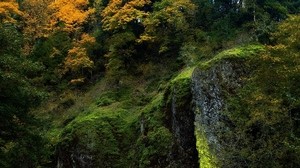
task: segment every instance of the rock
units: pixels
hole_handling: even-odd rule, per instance
[[[208,143],[211,152],[215,155],[218,160],[222,160],[221,151],[223,147],[219,136],[223,131],[228,129],[225,125],[226,119],[222,113],[226,107],[226,97],[229,95],[234,93],[237,89],[241,87],[243,83],[242,79],[247,75],[247,72],[241,61],[236,60],[223,60],[215,64],[211,68],[204,70],[197,68],[195,69],[192,76],[192,89],[193,101],[192,99],[194,105],[193,110],[195,114],[195,121],[196,131],[203,131]]]
[[[184,79],[179,79],[172,82],[171,81],[171,85],[166,93],[168,98],[167,105],[166,114],[167,118],[167,122],[171,131],[173,135],[173,143],[172,150],[170,154],[170,163],[169,167],[176,168],[186,167],[191,168],[199,168],[197,149],[196,151],[196,139],[194,133],[194,120],[195,116],[191,104],[192,100],[191,87],[191,78],[182,78]]]

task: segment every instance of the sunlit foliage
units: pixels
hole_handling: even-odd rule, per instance
[[[19,9],[19,7],[16,1],[14,0],[4,0],[0,2],[0,22],[15,22],[15,19],[12,17],[15,15],[22,15],[22,13]]]
[[[92,69],[94,64],[92,60],[89,58],[88,54],[88,50],[94,43],[95,45],[95,38],[87,34],[83,34],[80,40],[73,43],[73,48],[70,49],[66,58],[65,57],[64,65],[63,69],[64,67],[63,73],[69,72],[69,71],[76,74],[82,75],[83,70],[90,70]]]
[[[141,36],[139,41],[151,41],[160,39],[165,34],[167,34],[173,31],[184,31],[182,32],[190,31],[190,25],[191,17],[195,14],[196,6],[189,0],[180,0],[176,1],[168,0],[163,0],[160,2],[156,2],[154,5],[154,11],[141,23],[145,26],[145,31]]]
[[[49,7],[53,12],[53,14],[51,18],[51,25],[55,27],[56,26],[62,26],[63,30],[70,32],[80,29],[80,28],[83,24],[87,22],[91,14],[94,13],[94,9],[90,7],[89,6],[89,1],[87,0],[76,0],[72,1],[66,0],[57,0],[52,3],[51,3]]]
[[[23,32],[25,39],[25,44],[23,48],[23,52],[26,54],[30,53],[32,49],[34,44],[39,38],[48,37],[52,30],[49,26],[50,16],[51,14],[49,9],[48,6],[54,0],[24,0],[21,5],[22,5],[22,10],[24,14],[24,20],[23,18],[24,25]]]
[[[103,21],[102,19],[104,31],[105,30],[125,29],[127,24],[134,21],[139,22],[143,20],[148,14],[148,12],[143,10],[143,7],[150,4],[152,0],[131,0],[127,2],[125,2],[122,0],[111,0],[107,7],[102,11],[102,13]]]

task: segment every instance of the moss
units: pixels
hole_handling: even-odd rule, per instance
[[[185,108],[184,105],[189,96],[190,98],[191,90],[191,80],[192,74],[195,68],[196,67],[190,67],[181,71],[177,76],[172,79],[167,88],[167,90],[165,93],[165,100],[164,100],[167,104],[171,105],[172,98],[174,98],[177,100],[186,100],[184,101],[177,101],[176,104],[177,102],[176,106]]]
[[[163,119],[164,115],[163,110],[163,94],[159,94],[154,97],[152,101],[141,110],[142,112],[141,116],[139,116],[139,121],[140,122],[136,123],[138,128],[139,128],[142,121],[146,130],[142,134],[139,129],[139,136],[134,146],[130,152],[132,154],[128,157],[134,161],[133,167],[151,167],[155,166],[166,167],[167,164],[166,159],[168,156],[172,142],[172,135],[170,131],[164,126]]]
[[[138,95],[132,96],[137,93],[132,91],[132,88],[121,88],[117,91],[111,89],[101,93],[100,95],[84,107],[84,111],[77,115],[75,119],[71,120],[63,129],[60,129],[61,133],[58,142],[59,151],[65,151],[65,155],[71,156],[70,152],[77,150],[84,154],[94,157],[93,166],[100,167],[104,165],[108,167],[128,167],[129,164],[133,167],[149,167],[149,165],[155,165],[166,160],[171,143],[171,132],[164,126],[163,119],[164,113],[162,112],[163,102],[163,93],[156,94],[150,93],[155,96],[146,106],[140,106],[143,97]],[[142,115],[145,120],[146,133],[141,135],[140,128],[140,123]]]
[[[177,100],[176,103],[177,108],[183,107],[181,108],[186,108],[186,103],[190,103],[191,102],[186,102],[190,99],[191,95],[191,78],[189,77],[186,78],[179,78],[175,80],[172,80],[172,81],[169,85],[165,94],[166,99],[165,101],[168,105],[169,109],[171,109],[172,100],[174,99]]]
[[[199,167],[204,168],[217,168],[217,159],[213,153],[210,149],[208,142],[203,129],[199,126],[197,126],[197,130],[195,130],[196,140],[196,144],[198,152],[199,160]]]
[[[97,99],[96,105],[97,103],[97,106],[107,106],[113,103],[114,101],[115,100],[105,97],[101,97],[98,101]]]
[[[128,130],[127,124],[122,117],[122,113],[130,113],[122,108],[114,108],[114,105],[109,108],[102,108],[103,112],[102,113],[96,110],[88,115],[82,115],[78,116],[75,120],[68,124],[61,135],[61,140],[59,144],[59,148],[66,152],[66,154],[62,154],[71,156],[72,154],[68,153],[72,151],[80,151],[80,153],[96,158],[92,160],[93,166],[98,167],[105,167],[109,166],[116,167],[123,167],[126,162],[122,161],[123,153],[123,146],[130,146],[130,137],[128,137],[130,130]]]
[[[250,45],[242,46],[226,50],[221,52],[211,59],[205,62],[202,62],[198,64],[198,67],[201,69],[207,69],[213,65],[214,65],[222,60],[227,59],[247,59],[257,55],[257,54],[262,52],[265,51],[264,46],[260,44],[254,44]]]
[[[169,157],[171,167],[193,167],[198,166],[198,163],[196,147],[196,139],[194,135],[194,122],[195,118],[191,103],[192,101],[192,94],[191,90],[192,78],[192,74],[194,70],[194,66],[190,68],[187,68],[182,71],[175,77],[170,81],[168,86],[164,94],[165,114],[165,123],[168,129],[172,130],[173,136],[173,142],[172,147],[170,151],[170,159]]]
[[[130,88],[124,87],[117,90],[109,89],[104,92],[100,92],[94,100],[90,100],[85,104],[84,111],[78,114],[75,118],[62,128],[60,128],[61,133],[58,142],[58,154],[60,158],[68,160],[71,162],[71,154],[76,155],[75,151],[92,158],[91,161],[86,161],[92,163],[94,167],[126,167],[130,164],[131,160],[128,159],[128,152],[137,138],[136,129],[133,124],[138,121],[141,108],[132,103],[127,102],[132,102],[130,96]],[[78,113],[70,111],[65,114],[69,115]]]
[[[46,134],[46,138],[49,139],[52,144],[57,144],[59,142],[60,136],[62,132],[62,129],[54,128],[55,129],[50,129],[52,130],[47,133],[49,134]]]
[[[146,90],[149,86],[145,84],[136,88],[136,83],[141,81],[131,81],[116,88],[105,85],[106,79],[104,79],[86,93],[82,94],[74,94],[74,104],[52,118],[51,125],[45,133],[47,137],[52,138],[51,143],[57,150],[57,155],[62,159],[66,159],[72,162],[71,155],[76,155],[76,151],[84,155],[93,157],[92,161],[93,167],[151,167],[156,166],[165,167],[169,164],[167,160],[172,144],[172,135],[165,122],[165,108],[166,100],[163,93],[159,93],[153,89],[151,90]],[[183,98],[185,93],[190,93],[190,78],[194,68],[186,68],[173,79],[169,82],[169,86],[178,88],[178,96]],[[145,122],[145,133],[141,133],[141,122],[142,118]]]
[[[138,160],[138,167],[151,167],[155,165],[158,166],[163,167],[167,164],[163,162],[165,162],[170,150],[170,145],[172,141],[172,135],[168,129],[162,126],[158,126],[149,131],[146,136],[142,136],[138,139],[137,144],[139,148],[139,150],[137,154]]]
[[[180,79],[191,78],[193,72],[195,68],[195,67],[188,67],[184,69],[171,81],[173,82]]]

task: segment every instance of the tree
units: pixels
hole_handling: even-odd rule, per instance
[[[68,76],[67,80],[68,79],[73,79],[73,81],[77,79],[84,79],[84,72],[91,72],[93,65],[93,61],[89,58],[91,46],[95,43],[95,38],[85,33],[85,30],[91,20],[94,16],[95,12],[95,8],[90,5],[91,1],[85,0],[76,0],[72,1],[66,0],[60,0],[52,1],[50,0],[48,7],[50,15],[50,26],[52,34],[49,35],[48,41],[54,46],[49,46],[51,51],[46,54],[53,57],[59,56],[59,58],[64,57],[54,70],[53,74],[57,74],[60,78]],[[65,35],[72,40],[71,44],[67,44],[63,49],[61,46],[52,43],[53,39],[51,38],[61,37],[65,37]],[[92,1],[96,4],[100,4],[100,1]],[[68,42],[68,40],[61,42]],[[67,52],[64,50],[67,49]]]
[[[154,3],[153,7],[153,11],[140,23],[144,26],[145,31],[141,34],[139,39],[136,41],[140,42],[155,42],[159,44],[160,48],[160,52],[162,53],[171,49],[180,48],[181,44],[184,40],[186,38],[194,31],[192,27],[193,23],[193,17],[196,12],[196,5],[189,0],[180,0],[176,1],[168,0],[164,0]]]
[[[38,149],[42,147],[43,141],[41,137],[33,132],[36,130],[36,120],[28,113],[29,109],[38,105],[43,95],[39,88],[35,87],[33,82],[35,77],[38,77],[43,67],[39,64],[29,60],[21,54],[22,39],[20,33],[16,30],[14,25],[7,25],[0,23],[0,157],[0,167],[37,167],[38,163],[43,160],[43,154],[44,150],[39,151]],[[34,146],[27,144],[35,144]]]
[[[49,36],[51,32],[51,28],[49,27],[50,15],[51,15],[50,11],[48,7],[53,1],[54,0],[23,0],[21,4],[23,13],[24,13],[23,21],[24,23],[23,32],[25,43],[23,49],[24,54],[28,54],[31,52],[34,45],[39,39],[44,38]]]
[[[22,15],[22,13],[19,9],[19,7],[16,1],[14,0],[4,0],[0,2],[0,23],[15,22],[15,19],[12,17],[15,15]]]
[[[72,1],[66,0],[57,0],[53,2],[52,2],[49,6],[53,13],[51,17],[51,26],[54,28],[58,27],[63,29],[64,31],[71,32],[77,31],[81,29],[84,23],[85,24],[88,20],[92,13],[93,14],[95,10],[94,9],[89,7],[89,1],[87,0],[76,0]]]
[[[228,117],[230,121],[229,127],[232,127],[231,137],[234,143],[227,150],[227,156],[235,156],[235,158],[230,158],[226,160],[245,162],[252,167],[300,167],[300,161],[299,157],[300,151],[300,124],[299,120],[300,114],[300,90],[299,88],[300,70],[299,66],[300,62],[300,44],[298,40],[300,36],[299,30],[300,18],[298,14],[290,17],[279,25],[277,31],[272,34],[272,44],[266,47],[267,51],[252,59],[250,63],[254,69],[250,79],[248,79],[246,86],[243,87],[235,97],[230,98],[228,109]],[[225,165],[230,165],[230,163],[225,163]]]
[[[119,29],[126,29],[128,25],[128,23],[135,21],[137,22],[141,22],[148,14],[148,12],[144,10],[145,5],[150,5],[151,1],[152,0],[131,0],[127,2],[125,2],[122,0],[111,0],[106,8],[102,11],[102,15],[103,19],[102,21],[104,30],[111,30],[111,31]]]
[[[84,80],[84,76],[83,71],[87,69],[90,73],[94,65],[93,61],[89,58],[88,54],[88,50],[95,44],[95,38],[87,34],[83,34],[80,40],[73,43],[73,48],[68,51],[68,55],[65,59],[63,69],[64,67],[63,73],[71,72],[71,73],[75,74],[75,78]],[[79,81],[74,79],[73,79],[73,81]]]

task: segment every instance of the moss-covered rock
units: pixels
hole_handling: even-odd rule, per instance
[[[163,120],[164,116],[163,109],[164,105],[163,98],[163,94],[159,94],[154,97],[152,101],[141,110],[142,113],[139,117],[139,121],[138,125],[139,127],[138,138],[135,143],[130,153],[131,154],[131,158],[134,162],[132,163],[132,167],[139,167],[143,168],[154,167],[165,167],[169,164],[168,157],[171,148],[172,140],[172,135],[169,129],[166,128]]]
[[[175,77],[170,83],[164,95],[166,104],[165,109],[165,120],[166,124],[171,131],[173,136],[173,143],[171,152],[170,157],[170,163],[169,167],[186,167],[195,168],[199,166],[198,161],[198,154],[196,148],[196,139],[194,133],[194,122],[195,116],[192,107],[191,79],[192,73],[194,68],[187,68]]]
[[[235,96],[240,88],[244,85],[251,72],[249,64],[254,57],[258,54],[264,51],[264,47],[260,45],[248,45],[246,46],[239,47],[224,51],[218,54],[212,59],[198,65],[198,67],[194,70],[192,80],[192,89],[194,106],[197,141],[197,145],[199,153],[200,166],[209,167],[221,167],[225,166],[224,164],[228,158],[224,152],[231,138],[225,140],[223,134],[231,131],[229,125],[231,124],[224,112],[228,106],[227,101],[231,96]]]
[[[146,106],[140,106],[139,97],[132,97],[129,95],[137,93],[125,91],[120,97],[120,92],[114,93],[109,91],[99,96],[96,100],[87,106],[84,112],[80,114],[63,128],[62,132],[58,141],[56,153],[58,159],[57,163],[58,167],[144,167],[165,167],[169,164],[168,157],[172,143],[172,133],[165,127],[163,110],[164,105],[163,94],[159,92]],[[114,100],[107,104],[102,103],[107,99]]]
[[[113,117],[99,116],[92,114],[87,116],[77,119],[70,124],[66,127],[61,135],[62,139],[58,145],[58,167],[111,167],[109,166],[118,167],[122,167],[121,160],[121,151],[120,151],[118,138],[122,136],[122,134],[119,129],[121,125],[122,120],[121,118]]]
[[[212,151],[210,146],[208,142],[207,135],[206,137],[205,130],[199,125],[197,125],[196,128],[195,132],[196,138],[196,143],[199,159],[199,167],[204,168],[217,168],[218,166],[218,161],[216,156]]]

